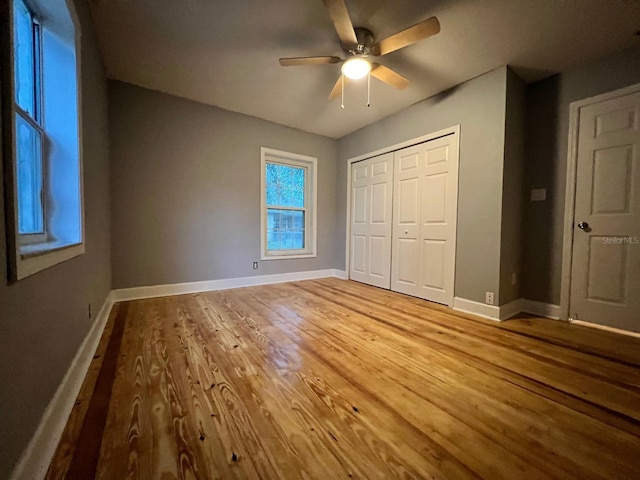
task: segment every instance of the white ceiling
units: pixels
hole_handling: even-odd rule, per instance
[[[330,101],[326,98],[339,75],[340,65],[281,68],[277,62],[279,57],[322,55],[342,55],[337,35],[321,0],[93,0],[93,12],[99,40],[109,77],[319,134],[338,138],[446,89],[502,65],[509,64],[529,83],[631,45],[640,45],[640,0],[346,0],[354,25],[368,27],[379,40],[435,14],[441,22],[441,33],[431,38],[383,57],[380,61],[413,81],[409,88],[401,92],[372,78],[372,107],[366,108],[366,81],[355,82],[346,88],[344,111],[340,107],[340,100]]]

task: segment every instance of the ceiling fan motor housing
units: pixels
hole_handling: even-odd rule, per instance
[[[367,56],[371,55],[371,47],[374,43],[374,37],[371,31],[365,28],[359,27],[355,27],[354,29],[358,43],[355,47],[351,48],[345,49],[346,56]]]

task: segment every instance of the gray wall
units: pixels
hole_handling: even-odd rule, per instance
[[[112,259],[113,287],[117,288],[199,281],[340,267],[340,247],[334,229],[336,221],[336,141],[266,121],[119,82],[110,82],[109,96],[112,173]],[[261,261],[258,270],[252,270],[252,262],[260,259],[260,150],[263,146],[318,158],[318,258]]]
[[[522,236],[523,225],[522,218],[525,158],[524,154],[525,94],[525,83],[509,68],[507,72],[507,88],[505,130],[505,144],[502,201],[502,214],[500,256],[500,295],[499,304],[503,305],[520,298],[521,272]],[[512,282],[512,274],[516,274],[516,284]]]
[[[459,196],[455,296],[484,303],[486,290],[496,293],[495,303],[499,305],[501,224],[505,122],[507,68],[501,67],[440,94],[420,102],[404,110],[342,138],[338,142],[338,239],[345,239],[346,232],[347,160],[354,157],[455,125],[461,124],[460,145]],[[344,240],[340,244],[340,267],[344,268]]]
[[[640,47],[635,47],[604,58],[578,69],[551,77],[527,87],[527,114],[526,143],[527,163],[525,173],[525,196],[533,188],[547,188],[547,200],[543,202],[526,202],[524,210],[524,246],[522,295],[528,299],[555,304],[560,304],[560,292],[567,153],[569,118],[569,106],[571,102],[610,91],[640,82]]]
[[[88,304],[92,303],[94,313],[102,306],[111,286],[110,267],[109,162],[107,127],[107,84],[95,38],[91,26],[87,3],[78,0],[78,12],[82,25],[82,51],[83,131],[86,253],[80,256],[22,280],[12,285],[7,285],[6,261],[0,261],[0,321],[2,328],[0,341],[0,479],[8,478],[21,453],[34,433],[47,406],[68,369],[77,350],[92,324],[88,317]],[[0,258],[6,258],[3,191],[0,196]]]

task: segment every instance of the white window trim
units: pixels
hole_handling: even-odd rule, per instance
[[[260,199],[261,210],[260,214],[261,220],[261,260],[282,260],[287,259],[310,258],[317,256],[317,160],[318,158],[261,147],[261,180]],[[307,213],[305,217],[305,251],[295,250],[267,252],[267,217],[266,194],[266,162],[272,162],[301,167],[307,167],[309,173],[305,187],[308,191],[309,201],[309,206],[305,205]]]
[[[8,272],[10,281],[17,281],[85,253],[85,225],[83,156],[82,73],[81,24],[73,1],[65,0],[74,27],[75,35],[74,42],[76,62],[76,86],[78,121],[78,174],[79,188],[80,242],[64,243],[55,240],[31,244],[21,245],[18,229],[17,194],[17,179],[14,165],[10,167],[13,193],[13,215],[8,215],[7,230],[9,238],[7,244],[9,261]],[[14,80],[13,69],[11,69],[10,80],[10,88],[3,90],[2,95],[8,95],[12,106],[10,122],[11,126],[11,154],[10,163],[14,163],[16,156],[15,123]],[[13,63],[13,13],[10,7],[9,30],[10,42],[9,46],[10,60]]]

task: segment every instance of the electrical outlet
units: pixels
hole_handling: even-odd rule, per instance
[[[486,294],[485,303],[489,305],[494,305],[494,293],[492,292],[486,292]]]
[[[92,305],[90,302],[88,305],[88,318],[91,319],[92,317]]]
[[[517,275],[515,272],[513,273],[512,274],[511,282],[514,287],[517,283]]]
[[[258,263],[259,262],[255,261],[253,263],[253,269],[258,269]]]

